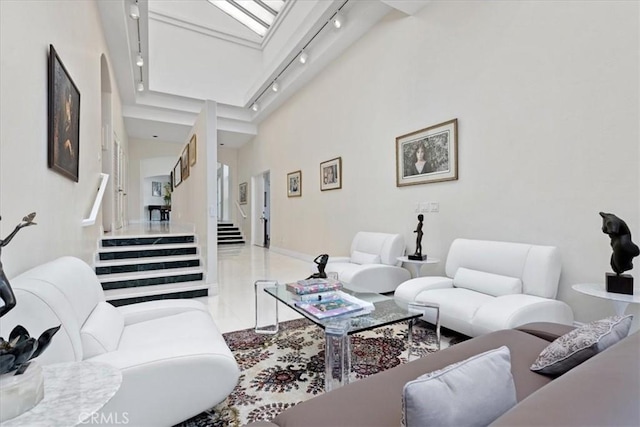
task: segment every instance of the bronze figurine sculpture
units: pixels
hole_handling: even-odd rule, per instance
[[[602,231],[610,237],[613,251],[610,264],[613,270],[616,274],[608,273],[606,275],[607,292],[611,292],[627,294],[633,294],[633,277],[622,273],[633,268],[632,259],[640,254],[640,250],[637,245],[633,243],[630,230],[626,223],[614,214],[601,212],[599,213],[603,220]]]
[[[417,233],[416,240],[416,249],[414,254],[407,257],[411,260],[417,260],[422,261],[426,260],[427,256],[422,254],[422,246],[423,230],[422,232],[423,225],[423,221],[424,217],[421,213],[418,216],[418,223],[416,229],[413,233]]]

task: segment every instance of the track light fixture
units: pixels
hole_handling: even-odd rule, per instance
[[[142,53],[138,53],[137,57],[136,58],[136,64],[138,67],[142,67],[144,64],[144,60],[141,54]]]
[[[259,111],[260,107],[258,103],[256,102],[252,105],[251,109],[255,112]]]
[[[275,81],[271,87],[272,91],[274,92],[278,92],[279,88],[279,84],[276,82]]]
[[[306,64],[306,63],[308,60],[309,55],[303,50],[300,54],[298,59],[301,64]]]
[[[144,85],[142,81],[139,81],[137,84],[137,91],[140,92],[144,91]]]
[[[133,19],[138,20],[140,17],[140,12],[137,3],[133,3],[130,5],[129,16]]]
[[[344,15],[340,12],[338,11],[334,16],[332,20],[333,26],[337,29],[339,29],[344,25],[345,19]]]

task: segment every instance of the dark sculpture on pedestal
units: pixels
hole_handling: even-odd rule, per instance
[[[606,286],[607,292],[621,293],[626,294],[633,294],[633,276],[623,273],[633,268],[632,259],[640,254],[640,249],[632,241],[630,229],[624,221],[613,214],[601,212],[599,213],[603,220],[602,231],[611,238],[611,245],[613,252],[611,259],[611,267],[616,274],[606,273]]]
[[[327,254],[321,254],[314,259],[314,263],[316,263],[318,268],[318,272],[313,274],[308,277],[307,278],[307,279],[318,278],[323,278],[323,279],[327,278],[327,275],[325,271],[326,265],[330,256]]]
[[[22,373],[29,365],[28,361],[40,355],[49,345],[53,337],[60,328],[59,326],[44,331],[37,340],[29,335],[29,332],[22,325],[18,325],[11,331],[8,342],[0,336],[0,375],[17,369],[17,374]],[[0,297],[4,303],[0,310],[0,318],[16,306],[16,299],[9,282],[4,272],[1,260],[0,261]],[[2,248],[10,243],[13,238],[18,232],[22,228],[36,224],[33,220],[36,214],[35,212],[23,217],[22,220],[8,236],[0,241],[0,257]]]
[[[416,229],[413,233],[417,233],[416,240],[416,249],[414,254],[407,257],[411,260],[419,260],[421,261],[426,260],[427,256],[422,254],[422,246],[423,230],[422,232],[423,225],[423,221],[424,217],[421,213],[418,216],[418,223]]]

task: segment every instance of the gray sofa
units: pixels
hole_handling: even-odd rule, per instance
[[[407,364],[401,365],[301,403],[277,416],[270,422],[251,423],[251,427],[328,427],[350,427],[399,426],[401,421],[401,397],[404,384],[425,373],[433,371],[483,352],[505,345],[509,348],[518,404],[493,422],[493,426],[640,426],[640,333],[636,332],[561,376],[555,378],[531,372],[530,366],[542,350],[554,339],[573,329],[569,326],[543,322],[524,325],[516,329],[502,330],[474,338]]]

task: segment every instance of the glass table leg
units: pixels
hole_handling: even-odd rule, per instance
[[[348,333],[350,323],[349,320],[340,320],[332,323],[325,327],[325,391],[327,392],[349,383],[349,377],[351,366],[351,359],[350,340]]]
[[[259,280],[254,283],[255,320],[255,333],[262,334],[275,334],[279,331],[278,312],[278,300],[267,294],[264,290],[265,287],[273,287],[277,285],[278,281],[268,280]]]
[[[421,313],[424,320],[435,325],[436,341],[438,351],[441,349],[441,334],[440,313],[439,304],[435,303],[414,302],[408,304],[408,311],[412,313]],[[409,319],[408,334],[408,345],[407,360],[411,362],[411,357],[413,353],[413,327],[417,319]]]

